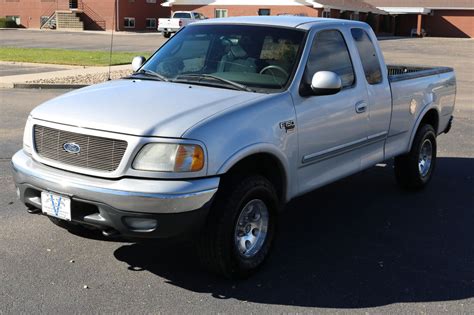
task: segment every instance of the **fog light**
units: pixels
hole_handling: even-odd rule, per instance
[[[125,217],[124,220],[125,224],[133,230],[138,231],[147,232],[156,229],[157,225],[157,220],[155,219],[146,218],[130,217]]]
[[[20,199],[21,195],[20,190],[17,186],[16,189],[17,198]]]

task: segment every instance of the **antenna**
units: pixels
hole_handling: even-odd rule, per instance
[[[112,59],[113,47],[114,31],[116,27],[117,23],[116,22],[117,17],[116,16],[116,1],[114,1],[114,12],[113,17],[114,15],[111,36],[110,46],[109,61],[108,77],[107,80],[110,81],[111,79],[111,73]]]

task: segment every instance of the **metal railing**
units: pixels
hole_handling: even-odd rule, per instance
[[[82,16],[85,28],[87,29],[91,29],[92,28],[102,30],[106,30],[106,22],[104,18],[96,12],[88,5],[83,1],[80,1],[78,9],[82,12]]]
[[[46,27],[51,28],[55,28],[56,26],[56,14],[57,4],[55,1],[41,16],[40,25],[40,29],[42,29]],[[44,18],[42,17],[46,16],[49,18]]]

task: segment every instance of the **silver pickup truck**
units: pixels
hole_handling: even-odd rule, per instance
[[[192,235],[200,258],[210,270],[229,277],[245,277],[257,269],[268,255],[274,236],[278,213],[289,200],[320,187],[394,157],[396,179],[404,189],[419,190],[426,186],[433,175],[437,153],[436,137],[450,130],[455,100],[456,84],[453,69],[397,65],[386,66],[374,32],[363,22],[284,16],[232,18],[200,21],[182,29],[150,58],[136,57],[133,62],[134,74],[126,78],[77,90],[44,103],[32,111],[25,128],[23,148],[11,160],[18,195],[32,213],[44,213],[62,227],[88,226],[102,230],[105,236],[121,235],[132,238],[170,238]]]

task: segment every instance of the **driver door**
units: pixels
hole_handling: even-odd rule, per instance
[[[333,181],[360,170],[361,162],[361,154],[358,150],[367,141],[368,127],[368,95],[364,81],[356,77],[356,70],[343,34],[338,30],[323,30],[315,34],[307,63],[303,80],[309,83],[316,72],[321,71],[332,71],[340,76],[342,83],[342,90],[336,94],[316,96],[312,94],[295,99],[295,105],[299,137],[299,160],[298,175],[300,192],[304,193],[327,183]]]

